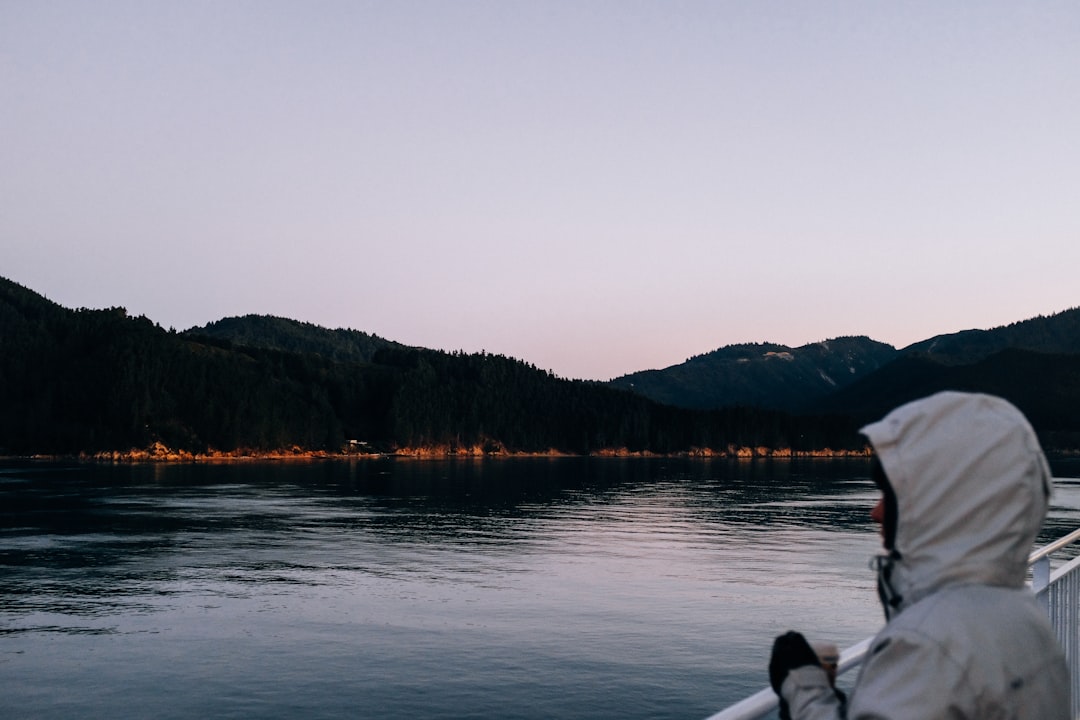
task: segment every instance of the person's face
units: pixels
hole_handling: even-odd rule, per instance
[[[882,495],[870,511],[870,516],[873,521],[879,525],[879,534],[884,538],[885,503],[884,495]]]

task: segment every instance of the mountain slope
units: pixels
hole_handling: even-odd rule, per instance
[[[283,362],[283,356],[223,348],[167,332],[144,317],[129,317],[123,308],[67,310],[10,281],[0,281],[0,447],[15,453],[103,451],[142,447],[158,441],[183,449],[304,446],[319,447],[340,437],[344,428],[334,405],[346,402],[377,407],[377,394],[358,380],[333,394],[314,380],[326,374],[326,365],[312,355],[310,360]],[[351,420],[362,425],[363,416]]]
[[[665,369],[635,373],[610,381],[613,386],[629,389],[657,401],[682,407],[705,409],[736,405],[749,405],[793,412],[830,410],[840,412],[867,406],[882,410],[898,404],[885,398],[913,398],[911,387],[941,387],[946,376],[954,387],[968,387],[976,377],[1008,396],[1020,390],[1019,385],[1027,381],[1023,376],[994,378],[990,383],[984,367],[945,373],[943,366],[970,367],[1009,349],[1060,357],[1080,354],[1080,307],[1047,316],[1042,316],[987,330],[970,330],[932,337],[899,350],[864,337],[842,338],[795,348],[769,344],[728,346]],[[1068,384],[1070,378],[1048,368],[1041,371]],[[1017,372],[1042,366],[1036,361],[1022,363]],[[932,374],[935,380],[923,382],[924,373]],[[1057,361],[1048,358],[1045,362],[1052,367]],[[886,373],[871,383],[879,371]],[[836,402],[827,402],[836,393]]]
[[[838,413],[852,417],[859,425],[879,418],[898,405],[943,390],[982,392],[1000,396],[1012,401],[1041,433],[1060,437],[1069,433],[1072,441],[1056,445],[1076,447],[1080,429],[1080,354],[1050,354],[1015,348],[1007,348],[970,364],[964,365],[940,361],[926,355],[908,354],[815,404],[812,410],[823,413]]]
[[[639,372],[611,380],[610,386],[632,390],[658,402],[688,408],[707,409],[738,405],[762,407],[787,411],[798,411],[876,370],[895,358],[898,352],[891,346],[863,337],[843,337],[795,348],[771,344],[747,344],[727,346],[706,354],[693,357],[684,363],[664,369]]]
[[[406,346],[361,331],[346,329],[331,330],[312,324],[278,317],[252,314],[240,317],[229,317],[203,326],[187,330],[183,334],[190,337],[205,337],[227,341],[235,345],[294,353],[313,353],[335,362],[371,362],[377,351],[388,348],[402,348]]]
[[[905,354],[921,354],[943,363],[967,364],[976,362],[1008,348],[1012,348],[1054,354],[1080,354],[1080,307],[1047,316],[1042,316],[987,330],[969,330],[937,336],[913,344],[900,351]]]

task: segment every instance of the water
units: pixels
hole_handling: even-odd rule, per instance
[[[327,463],[138,466],[0,465],[0,715],[13,718],[110,718],[133,715],[162,718],[700,718],[764,686],[768,650],[775,635],[792,627],[846,647],[881,626],[868,560],[879,543],[867,513],[876,496],[865,461],[733,461],[633,459],[517,459],[433,462],[387,460]],[[1058,537],[1080,523],[1080,485],[1061,484],[1045,537]],[[1055,472],[1080,474],[1066,464]]]

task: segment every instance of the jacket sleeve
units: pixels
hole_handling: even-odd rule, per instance
[[[781,688],[782,697],[787,702],[792,720],[844,720],[844,710],[841,700],[829,683],[825,672],[820,666],[806,665],[790,671]]]
[[[879,636],[869,652],[850,700],[847,716],[848,720],[924,720],[928,718],[970,718],[972,698],[965,677],[964,669],[948,657],[936,640],[916,632],[909,631]],[[792,717],[798,720],[802,717],[793,713]]]

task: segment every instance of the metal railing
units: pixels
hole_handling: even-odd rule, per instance
[[[1032,590],[1049,617],[1056,636],[1065,653],[1071,679],[1072,697],[1071,717],[1080,719],[1080,556],[1051,572],[1050,555],[1080,540],[1080,528],[1067,535],[1034,551],[1028,561],[1032,574]],[[772,688],[766,688],[711,716],[706,720],[762,720],[778,709],[778,699]],[[873,639],[873,635],[842,651],[837,674],[842,675],[861,664]]]
[[[1049,555],[1080,540],[1080,529],[1036,551],[1028,558],[1032,573],[1032,588],[1038,600],[1047,613],[1056,637],[1064,652],[1067,662],[1071,688],[1071,717],[1080,719],[1080,646],[1080,584],[1080,556],[1074,558],[1051,573]]]

